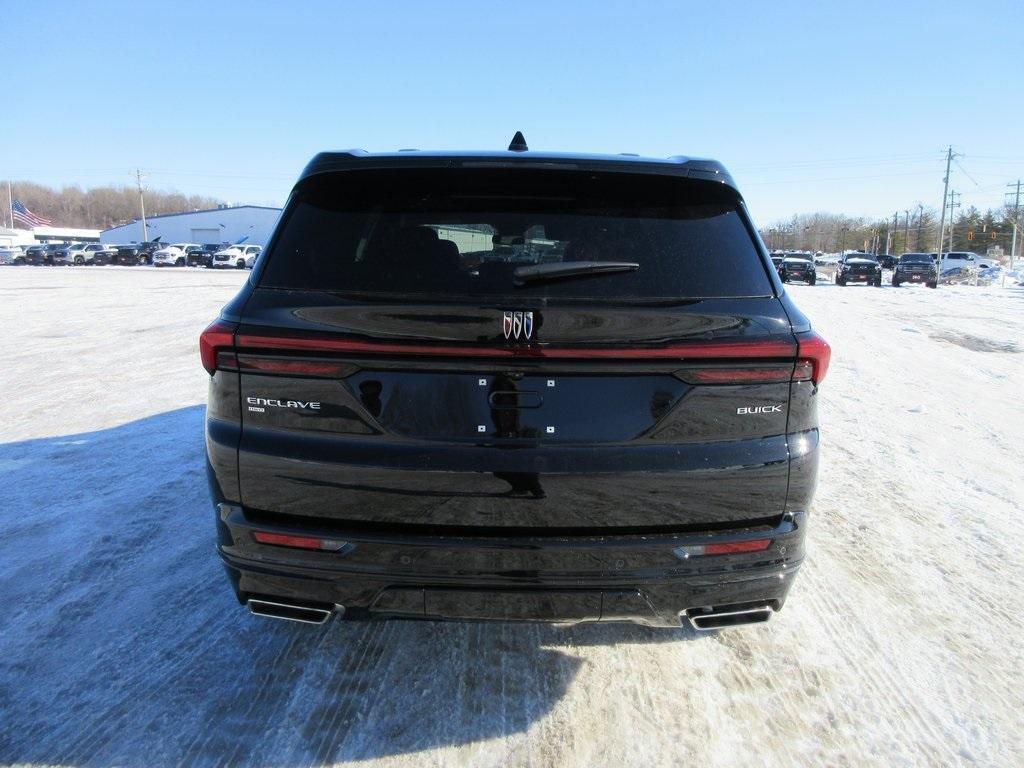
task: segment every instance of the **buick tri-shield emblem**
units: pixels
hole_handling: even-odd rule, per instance
[[[506,339],[515,340],[530,340],[533,332],[533,311],[528,311],[524,312],[520,311],[513,312],[509,311],[505,311],[503,317],[503,331]]]

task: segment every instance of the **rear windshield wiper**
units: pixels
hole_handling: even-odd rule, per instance
[[[533,282],[610,273],[615,273],[639,270],[641,264],[633,262],[618,262],[571,261],[567,262],[555,262],[519,267],[513,271],[514,285],[520,286]]]

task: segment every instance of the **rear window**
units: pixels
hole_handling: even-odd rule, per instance
[[[260,287],[374,294],[407,294],[474,299],[484,297],[626,300],[768,296],[773,290],[733,193],[720,184],[672,178],[548,170],[455,170],[348,172],[311,178],[293,195],[260,277]],[[515,284],[517,267],[579,261],[637,263],[637,270]]]

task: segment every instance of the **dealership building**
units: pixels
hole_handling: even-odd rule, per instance
[[[127,244],[159,239],[165,243],[243,243],[261,245],[266,244],[281,212],[281,208],[247,205],[242,205],[146,217],[147,232],[144,236],[141,220],[102,231],[100,235],[100,242],[106,244]]]

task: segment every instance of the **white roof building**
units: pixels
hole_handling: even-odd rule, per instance
[[[244,205],[153,216],[146,219],[147,231],[144,236],[141,220],[102,231],[99,236],[103,244],[128,244],[159,239],[166,243],[184,242],[201,244],[243,242],[256,245],[265,245],[281,213],[281,208],[249,205]]]
[[[31,229],[9,228],[0,228],[0,245],[30,245],[43,242],[57,241],[64,242],[97,242],[100,238],[101,230],[77,228],[45,226]]]

